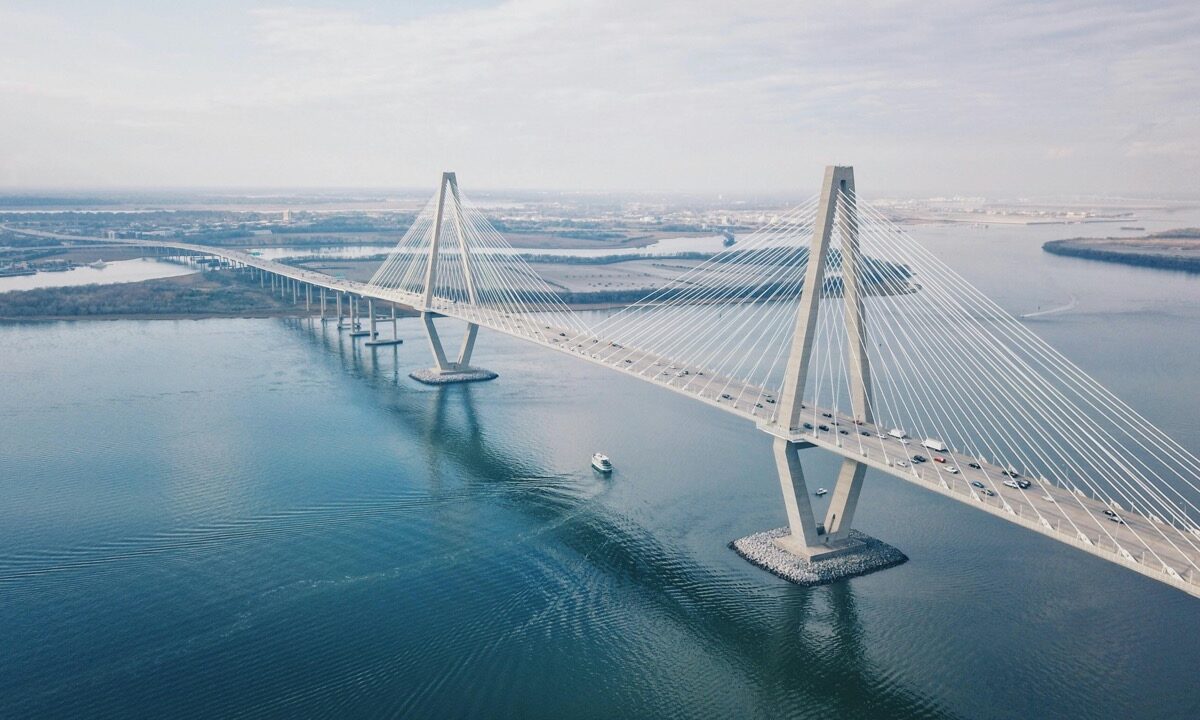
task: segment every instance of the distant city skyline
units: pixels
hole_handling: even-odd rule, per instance
[[[442,169],[456,169],[465,188],[811,194],[826,163],[854,164],[862,191],[875,196],[981,195],[991,197],[1099,194],[1200,196],[1200,6],[1190,3],[981,2],[967,9],[948,3],[864,2],[845,7],[778,2],[718,3],[520,0],[453,3],[302,2],[297,4],[219,2],[14,2],[0,6],[0,190],[206,187],[271,188],[416,188],[433,185]]]

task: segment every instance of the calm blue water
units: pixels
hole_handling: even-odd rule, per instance
[[[108,262],[104,268],[94,268],[86,265],[63,271],[53,272],[39,272],[33,275],[0,277],[0,292],[56,287],[77,286],[96,284],[119,284],[185,275],[197,272],[195,268],[148,258],[133,259]]]
[[[0,717],[972,717],[1197,717],[1200,713],[1200,601],[893,478],[869,475],[856,524],[911,556],[900,568],[821,588],[799,589],[750,566],[725,547],[728,540],[785,522],[766,436],[742,421],[634,380],[491,333],[482,333],[476,359],[502,376],[488,384],[432,389],[406,378],[429,359],[414,322],[401,324],[407,345],[371,352],[317,325],[282,319],[0,325]],[[934,229],[921,236],[963,273],[1018,314],[1077,301],[1075,309],[1030,321],[1032,327],[1193,450],[1199,447],[1200,278],[1043,255],[1037,233],[992,234]],[[587,461],[594,449],[607,450],[619,467],[610,480],[592,474]],[[804,457],[810,477],[833,476],[835,462],[816,453]]]

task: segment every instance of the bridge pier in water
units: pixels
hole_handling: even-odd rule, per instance
[[[404,341],[398,337],[398,328],[395,304],[391,305],[391,315],[392,335],[391,339],[379,339],[376,326],[377,320],[373,304],[373,300],[368,299],[368,307],[371,319],[370,322],[370,338],[365,344],[369,346],[399,345]]]
[[[816,520],[798,452],[815,445],[791,439],[802,430],[803,399],[817,327],[819,306],[825,291],[825,268],[836,222],[841,244],[841,288],[847,332],[846,355],[851,403],[855,425],[872,425],[870,368],[865,350],[866,332],[862,298],[862,268],[852,167],[828,166],[813,228],[802,294],[796,312],[795,329],[785,372],[783,389],[774,426],[767,429],[774,434],[773,450],[789,526],[735,540],[730,546],[750,562],[796,584],[816,585],[892,567],[908,559],[898,550],[851,528],[867,465],[850,457],[843,460],[824,523]]]
[[[369,337],[374,337],[374,322],[373,317],[371,323],[371,330],[363,330],[361,309],[359,306],[359,298],[352,296],[350,298],[351,326],[350,338]]]

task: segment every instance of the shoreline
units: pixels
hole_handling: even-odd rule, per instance
[[[1092,260],[1129,266],[1185,272],[1191,274],[1200,274],[1200,242],[1193,239],[1160,237],[1148,239],[1161,242],[1156,246],[1148,242],[1147,238],[1126,239],[1108,238],[1078,238],[1048,241],[1042,245],[1043,251],[1054,255]],[[1162,247],[1161,240],[1179,240],[1170,247]]]
[[[70,321],[160,320],[195,320],[218,319],[263,319],[289,317],[298,318],[318,318],[321,316],[291,312],[266,310],[257,312],[231,312],[227,313],[215,312],[180,313],[122,313],[83,315],[5,316],[0,316],[0,323],[11,324]]]

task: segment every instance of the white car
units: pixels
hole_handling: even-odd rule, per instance
[[[952,474],[957,474],[960,472],[958,468],[954,466],[947,466],[946,471]]]
[[[1019,489],[1018,484],[1013,480],[1010,479],[1003,481],[1003,484],[1008,487],[1015,489]]]
[[[898,467],[905,468],[909,466],[909,463],[905,461],[898,461],[894,464]]]

